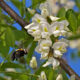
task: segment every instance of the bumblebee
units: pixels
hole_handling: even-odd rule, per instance
[[[12,53],[11,58],[13,62],[15,59],[17,60],[27,54],[27,51],[26,50],[21,48],[22,49],[18,49]]]

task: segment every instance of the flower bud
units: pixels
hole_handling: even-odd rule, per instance
[[[26,9],[28,10],[30,14],[34,14],[35,12],[35,10],[28,8]]]
[[[57,80],[63,80],[62,74],[59,74],[56,79]]]
[[[40,76],[39,79],[40,80],[47,80],[46,75],[44,71],[42,71]]]
[[[5,71],[8,72],[15,72],[17,71],[13,68],[6,68]]]
[[[30,62],[30,67],[34,69],[37,68],[37,64],[36,57],[33,56]]]
[[[75,80],[75,75],[72,75],[69,80]]]

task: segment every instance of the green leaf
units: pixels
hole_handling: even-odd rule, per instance
[[[66,12],[65,8],[61,8],[58,13],[57,16],[57,17],[65,19]]]
[[[0,44],[0,56],[3,56],[1,57],[6,58],[6,56],[7,56],[9,51],[9,47],[4,45],[3,41],[1,39]]]
[[[69,37],[68,36],[68,40],[75,40],[80,38],[80,34],[77,34],[73,35]]]
[[[79,13],[80,11],[80,0],[75,0],[75,2],[78,8],[79,8]]]
[[[29,77],[31,76],[24,75],[20,75],[20,80],[29,80]]]
[[[0,77],[0,80],[5,80],[5,78],[4,77]]]
[[[32,0],[32,7],[33,9],[37,8],[37,6],[41,3],[45,2],[47,0]]]
[[[78,51],[77,55],[80,59],[80,51]]]
[[[78,16],[78,27],[80,27],[80,13]]]
[[[14,22],[14,20],[10,17],[9,16],[4,14],[1,12],[0,15],[0,24],[13,24]]]
[[[36,46],[36,42],[34,40],[30,46],[29,51],[27,57],[27,63],[28,65],[30,61],[34,52]]]
[[[15,37],[15,40],[19,41],[19,40],[23,39],[22,40],[26,38],[27,37],[27,33],[24,31],[14,30],[12,31]]]
[[[29,12],[26,8],[25,16],[24,20],[29,23],[31,18],[32,18],[33,15],[29,13]]]
[[[24,17],[25,9],[25,0],[19,1],[21,0],[11,0],[11,1],[18,9],[22,17]]]
[[[76,18],[75,12],[71,9],[69,9],[66,13],[66,17],[69,23],[69,29],[73,32],[75,33],[78,27],[77,16]]]
[[[57,74],[55,70],[51,69],[49,70],[48,70],[47,74],[48,80],[56,80]]]
[[[0,71],[3,70],[5,70],[7,68],[22,68],[20,69],[24,68],[22,65],[10,62],[6,62],[5,64],[4,62],[2,66],[0,66]]]
[[[61,74],[62,72],[63,79],[68,80],[69,80],[67,76],[67,75],[64,70],[61,69]]]
[[[27,40],[23,43],[24,47],[29,47],[27,46],[33,42],[33,38],[30,36],[29,36],[25,39]]]
[[[12,46],[13,47],[15,43],[15,38],[14,34],[11,29],[12,28],[7,27],[7,30],[5,36],[6,45],[10,47]]]

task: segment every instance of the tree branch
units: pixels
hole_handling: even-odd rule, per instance
[[[57,60],[59,60],[61,68],[70,76],[73,75],[75,75],[76,80],[80,80],[80,78],[73,70],[67,63],[64,59],[60,58],[62,59],[57,58]]]
[[[21,18],[21,17],[16,14],[16,12],[11,9],[4,1],[5,0],[0,0],[0,7],[5,11],[17,22],[24,28],[25,25],[29,23],[27,23]]]
[[[21,17],[17,15],[15,11],[14,11],[2,0],[0,0],[0,7],[5,11],[16,21],[21,25],[24,30],[24,26],[28,24],[28,23],[25,22]],[[61,64],[62,70],[63,68],[65,72],[70,76],[74,74],[75,74],[76,78],[76,80],[80,80],[80,77],[71,69],[73,68],[69,68],[71,67],[66,63],[67,62],[62,59],[58,59],[60,62],[60,66]]]

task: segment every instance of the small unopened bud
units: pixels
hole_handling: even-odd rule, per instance
[[[15,72],[17,71],[13,68],[6,68],[5,71],[8,72]]]
[[[39,80],[47,80],[47,79],[46,75],[44,71],[42,71],[40,77],[39,75]]]
[[[75,80],[75,75],[72,75],[69,80]]]
[[[30,14],[34,14],[35,12],[35,10],[28,8],[26,9],[28,10]]]
[[[33,56],[30,62],[30,67],[34,69],[37,68],[37,64],[36,57]]]
[[[63,78],[62,74],[59,74],[56,79],[57,80],[63,80]]]

